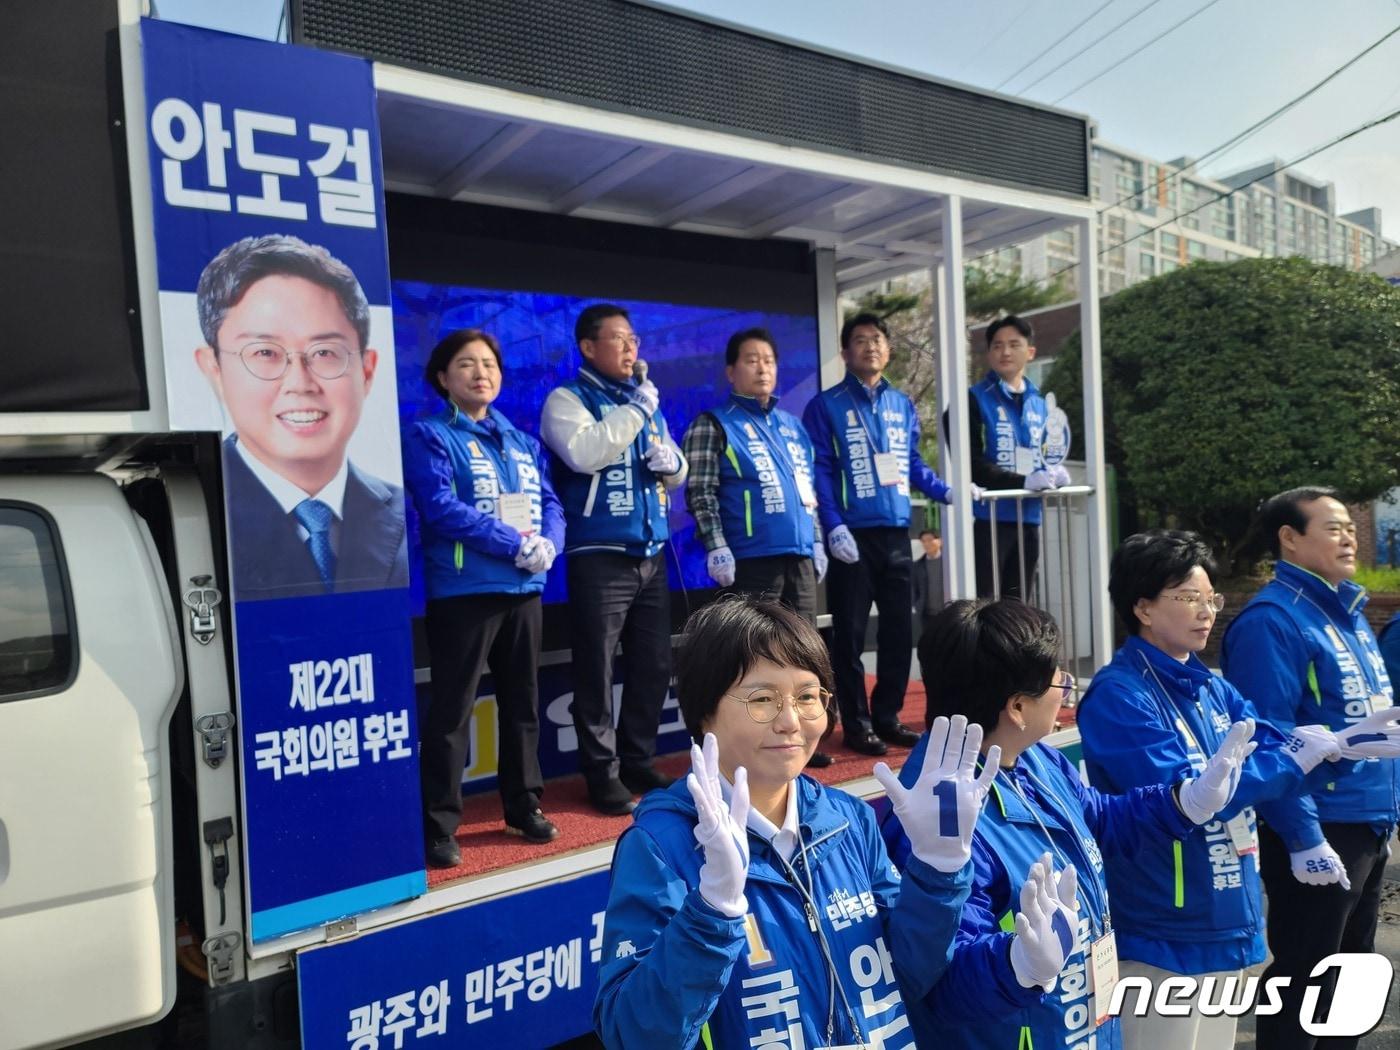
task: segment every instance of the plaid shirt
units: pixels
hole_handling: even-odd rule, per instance
[[[684,436],[681,449],[689,467],[686,488],[686,504],[696,523],[696,533],[708,552],[726,545],[719,509],[719,492],[721,480],[721,461],[728,444],[724,429],[712,415],[707,412],[696,417]],[[822,542],[821,525],[814,517],[816,543]]]

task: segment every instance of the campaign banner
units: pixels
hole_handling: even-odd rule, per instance
[[[408,1046],[452,1048],[548,1046],[591,1031],[609,879],[604,871],[392,926],[351,940],[303,950],[297,959],[302,1045],[306,1050]]]
[[[249,935],[258,942],[425,893],[420,816],[405,519],[377,112],[370,64],[364,60],[143,19],[142,40],[162,337],[171,428],[220,433],[232,597]]]

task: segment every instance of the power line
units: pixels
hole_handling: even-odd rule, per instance
[[[1167,29],[1147,41],[1131,52],[1068,92],[1055,99],[1052,104],[1056,104],[1086,87],[1173,32],[1216,4],[1220,0],[1209,0],[1205,4]]]
[[[1175,172],[1164,173],[1149,187],[1125,195],[1098,209],[1101,214],[1127,201],[1144,194],[1154,194],[1160,185],[1174,177],[1185,175],[1211,159],[1234,147],[1277,118],[1309,97],[1400,32],[1400,25],[1397,26],[1305,90],[1248,127]]]
[[[990,49],[992,45],[1000,41],[1010,29],[1022,19],[1034,4],[1035,0],[1030,0],[999,30],[978,50],[978,54],[983,53]]]
[[[1096,254],[1101,256],[1114,249],[1123,247],[1178,220],[1231,197],[1254,184],[1272,176],[1280,168],[1272,168],[1262,174],[1188,210],[1178,212],[1154,226],[1147,228],[1120,242],[1100,248]],[[1387,123],[1400,117],[1400,109],[1396,109],[1384,116],[1367,122],[1319,146],[1284,164],[1282,168],[1292,168],[1333,147],[1373,128]],[[1041,280],[1047,283],[1081,264],[1076,262],[1051,273]]]
[[[1050,53],[1060,44],[1116,0],[1106,0],[1103,4],[1096,8],[1087,16],[1078,22],[1069,30],[1029,61],[1023,64],[1000,82],[992,90],[999,91],[1020,74],[1025,72]],[[1395,1],[1400,4],[1400,0]]]
[[[1100,43],[1157,4],[1161,0],[1150,0],[1147,4],[1073,54],[1031,83],[1023,88],[1017,93],[1023,95],[1027,92],[1077,58]]]

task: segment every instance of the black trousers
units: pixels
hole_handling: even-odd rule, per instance
[[[1315,1047],[1333,1050],[1358,1047],[1358,1037],[1314,1037],[1303,1032],[1298,1021],[1304,992],[1310,983],[1322,986],[1313,1017],[1323,1021],[1331,1002],[1336,971],[1310,980],[1312,968],[1326,956],[1340,952],[1373,952],[1386,855],[1386,840],[1366,824],[1321,823],[1321,831],[1345,864],[1352,889],[1344,891],[1340,885],[1312,886],[1302,884],[1292,876],[1286,844],[1269,828],[1260,826],[1261,875],[1268,895],[1267,938],[1273,959],[1263,979],[1282,975],[1291,979],[1282,993],[1283,1009],[1275,1015],[1257,1017],[1257,1045],[1268,1050],[1311,1050]]]
[[[636,769],[649,766],[654,756],[656,733],[671,680],[670,597],[663,551],[649,559],[609,553],[573,554],[567,560],[574,682],[572,713],[578,741],[580,769],[591,784],[617,776],[620,766]],[[614,729],[613,698],[613,659],[621,640],[625,670],[620,709]]]
[[[1040,525],[1023,524],[1026,589],[1024,594],[1021,587],[1021,556],[1018,544],[1016,523],[996,522],[997,562],[999,574],[1000,598],[1012,597],[1027,600],[1034,581],[1040,550]],[[992,522],[974,519],[974,550],[978,597],[993,597]]]
[[[816,617],[816,576],[812,558],[801,555],[792,554],[736,559],[735,583],[723,593],[734,593],[765,597],[785,604],[814,624]]]
[[[542,627],[542,609],[540,595],[479,594],[432,600],[426,606],[426,630],[432,674],[428,706],[420,721],[420,772],[424,809],[424,828],[427,839],[452,836],[462,820],[461,780],[469,755],[472,713],[481,676],[488,666],[494,679],[498,716],[498,787],[507,819],[524,815],[536,808],[544,790],[538,755],[538,674]]]
[[[860,553],[859,561],[850,565],[832,557],[828,569],[828,597],[833,623],[832,655],[837,697],[842,723],[847,732],[889,727],[898,720],[910,674],[912,647],[912,563],[908,533],[904,528],[851,529]],[[877,647],[877,682],[867,705],[864,670],[861,659],[872,600],[878,610]]]

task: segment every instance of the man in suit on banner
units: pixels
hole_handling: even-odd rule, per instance
[[[218,396],[234,431],[222,444],[235,600],[254,600],[407,586],[406,532],[401,488],[357,469],[347,458],[347,446],[359,423],[379,359],[368,345],[370,307],[352,271],[322,248],[282,234],[246,238],[225,248],[203,271],[195,294],[204,344],[195,351],[196,363]]]

